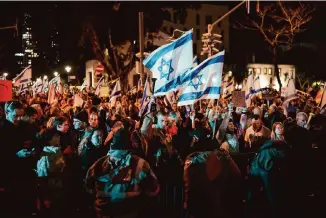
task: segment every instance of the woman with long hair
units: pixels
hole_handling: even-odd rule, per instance
[[[282,140],[283,142],[284,138],[284,125],[280,122],[275,122],[272,127],[271,138],[271,140]]]

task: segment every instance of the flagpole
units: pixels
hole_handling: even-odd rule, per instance
[[[143,64],[144,54],[144,25],[143,16],[143,12],[139,12],[138,16],[139,20],[139,42],[140,58],[140,77],[141,85],[145,83],[143,83],[144,77],[144,68]]]

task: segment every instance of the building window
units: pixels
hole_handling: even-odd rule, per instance
[[[267,68],[263,68],[263,74],[266,75],[267,75]]]
[[[195,56],[197,53],[197,44],[195,43],[193,43],[193,49]]]
[[[212,24],[212,16],[210,15],[206,15],[205,19],[206,25],[211,24]]]
[[[272,68],[268,68],[268,74],[271,75],[272,75]]]
[[[201,39],[200,34],[200,29],[196,29],[196,40],[200,40]]]
[[[198,14],[196,14],[196,25],[200,25],[200,15]]]
[[[260,68],[256,68],[254,69],[255,75],[260,75],[261,73],[261,69]]]

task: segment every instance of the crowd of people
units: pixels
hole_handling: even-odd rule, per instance
[[[204,100],[192,106],[178,107],[176,102],[166,102],[162,96],[155,99],[156,107],[149,107],[147,112],[139,116],[143,91],[122,94],[113,106],[107,98],[99,98],[90,91],[85,91],[77,93],[83,101],[82,105],[76,106],[73,93],[69,92],[58,96],[57,101],[49,105],[45,93],[32,96],[28,93],[14,96],[12,101],[3,103],[0,107],[0,166],[2,174],[0,178],[0,213],[8,217],[33,215],[43,217],[70,217],[75,211],[92,211],[96,218],[145,217],[159,217],[163,212],[153,210],[157,198],[162,192],[164,184],[177,184],[183,187],[183,207],[186,216],[193,218],[220,217],[252,217],[260,208],[264,207],[263,217],[274,217],[284,215],[289,209],[303,205],[307,197],[323,194],[323,180],[321,161],[325,160],[325,108],[318,108],[312,97],[299,97],[288,102],[278,95],[271,102],[257,97],[253,98],[249,108],[234,108],[230,99]]]

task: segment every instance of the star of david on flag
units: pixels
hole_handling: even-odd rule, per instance
[[[201,79],[203,75],[199,75],[195,78],[194,79],[194,80],[192,80],[189,84],[189,86],[192,86],[197,90],[200,85],[203,85],[202,81],[201,80]],[[197,80],[197,82],[194,82],[195,79],[198,79]]]
[[[154,96],[159,96],[166,95],[166,93],[174,91],[178,89],[182,85],[181,82],[182,78],[186,71],[193,67],[193,43],[192,39],[193,31],[191,30],[186,32],[180,37],[174,41],[168,44],[162,46],[157,49],[150,54],[143,62],[144,66],[148,68],[153,74],[153,78],[157,79],[155,83],[154,92]]]
[[[189,71],[182,79],[183,86],[182,87],[183,91],[178,100],[178,106],[190,105],[194,104],[197,100],[204,99],[219,99],[221,90],[222,77],[224,58],[224,51],[223,51],[207,59],[196,67]]]
[[[159,72],[160,70],[161,75],[161,79],[166,78],[168,81],[170,75],[174,70],[171,65],[172,61],[172,59],[168,61],[166,61],[163,57],[161,60],[161,64],[158,68]]]

